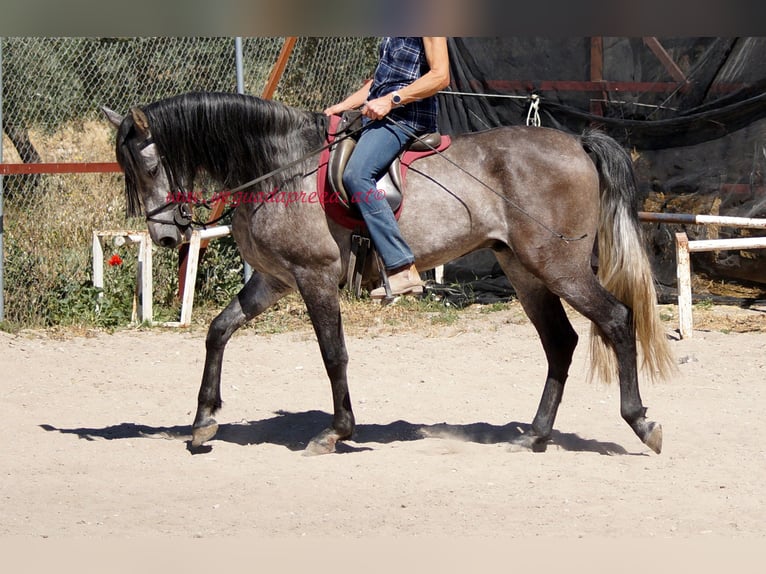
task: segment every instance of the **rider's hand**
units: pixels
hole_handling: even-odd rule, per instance
[[[379,120],[386,116],[391,110],[393,106],[390,96],[383,96],[366,102],[362,109],[362,114],[373,120]]]

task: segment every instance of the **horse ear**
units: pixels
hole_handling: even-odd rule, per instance
[[[124,117],[120,115],[112,110],[102,105],[101,109],[109,121],[116,127],[120,126]]]
[[[137,107],[133,107],[130,111],[133,118],[134,124],[141,133],[146,137],[150,137],[151,133],[149,127],[148,119],[145,114],[141,109]]]

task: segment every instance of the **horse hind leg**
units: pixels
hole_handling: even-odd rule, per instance
[[[212,321],[207,333],[206,342],[206,356],[202,380],[198,395],[198,405],[192,428],[192,446],[197,447],[214,437],[218,429],[218,425],[213,415],[219,410],[222,404],[220,386],[223,357],[226,344],[237,329],[272,305],[293,289],[271,277],[256,272],[224,310]]]
[[[530,429],[512,441],[512,448],[520,447],[537,451],[544,450],[551,435],[578,339],[558,296],[554,294],[538,279],[526,270],[510,252],[498,251],[496,255],[499,263],[513,285],[520,302],[538,333],[546,356],[548,368],[544,388],[538,408]]]
[[[621,416],[633,430],[643,443],[659,454],[662,448],[662,429],[661,425],[646,418],[646,409],[643,405],[639,390],[638,377],[636,333],[631,310],[606,290],[592,273],[584,273],[580,280],[567,282],[567,291],[561,295],[573,308],[592,321],[597,328],[595,336],[600,337],[611,350],[616,361],[616,369],[610,365],[592,364],[592,372],[608,373],[616,370],[620,387]],[[592,353],[592,360],[597,361],[607,360],[611,356],[603,353]]]

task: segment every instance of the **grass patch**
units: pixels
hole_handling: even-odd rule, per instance
[[[693,308],[700,310],[709,310],[713,309],[715,305],[712,299],[703,299],[693,304]]]
[[[493,313],[504,311],[509,308],[509,303],[505,302],[496,302],[491,304],[483,305],[480,309],[480,313],[484,314]]]

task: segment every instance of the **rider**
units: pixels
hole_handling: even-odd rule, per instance
[[[357,91],[339,103],[327,108],[324,113],[329,116],[360,107],[366,124],[344,171],[343,184],[351,198],[364,198],[356,203],[365,221],[372,241],[384,264],[393,296],[422,293],[423,283],[414,264],[415,257],[402,235],[390,206],[383,195],[369,192],[376,189],[378,180],[398,154],[408,146],[414,136],[436,131],[438,106],[435,94],[448,85],[450,80],[447,42],[445,37],[387,37],[382,40],[379,51],[379,60],[372,79],[368,81]],[[371,297],[377,299],[385,298],[385,287],[380,287],[371,291]]]

